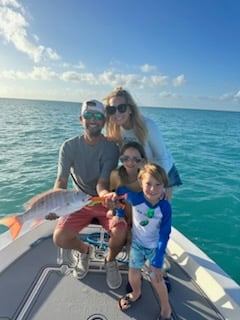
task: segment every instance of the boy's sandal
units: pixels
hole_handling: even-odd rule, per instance
[[[138,301],[141,297],[141,295],[135,300],[134,301],[131,299],[129,294],[127,294],[125,295],[120,298],[118,302],[119,308],[122,311],[124,311],[131,307],[134,302]]]

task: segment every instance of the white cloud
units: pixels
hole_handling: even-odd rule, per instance
[[[37,45],[29,40],[29,36],[27,32],[28,24],[24,16],[24,10],[17,1],[11,0],[1,0],[0,5],[0,35],[4,38],[7,43],[12,43],[16,49],[28,55],[30,59],[37,63],[43,59],[58,60],[60,59],[59,55],[51,48],[47,48],[42,45]],[[36,40],[38,38],[35,34],[31,37]]]
[[[0,0],[0,5],[3,6],[11,6],[22,10],[23,11],[24,11],[22,7],[20,5],[16,0]]]
[[[145,73],[154,72],[157,70],[157,67],[153,65],[145,64],[141,66],[140,65],[140,70]]]
[[[175,98],[176,96],[177,95],[169,92],[164,91],[160,93],[159,92],[159,96],[162,98]]]
[[[50,70],[52,69],[45,67],[34,67],[32,72],[29,75],[30,78],[34,80],[49,80],[57,78],[59,76],[53,71]]]
[[[240,100],[240,89],[234,96],[235,99]]]
[[[58,79],[63,81],[76,82],[92,85],[105,85],[114,86],[119,85],[127,87],[152,88],[157,88],[168,85],[168,76],[145,76],[143,77],[138,74],[131,74],[115,73],[111,71],[105,71],[100,74],[87,73],[72,71],[68,71],[61,73],[57,73],[48,67],[37,67],[35,66],[31,72],[23,72],[11,70],[7,70],[0,72],[0,78],[11,79],[24,79],[43,80]]]
[[[238,92],[234,93],[226,93],[219,97],[219,100],[222,101],[231,101],[240,102],[240,89]]]
[[[181,75],[180,75],[173,79],[172,84],[173,82],[173,86],[177,87],[181,86],[186,82],[185,77],[182,73]]]
[[[0,73],[0,77],[3,78],[10,80],[18,80],[16,79],[25,80],[29,80],[27,79],[36,80],[48,80],[55,79],[59,76],[54,72],[49,69],[51,68],[43,67],[34,67],[32,71],[26,73],[26,72],[10,70],[6,70]]]
[[[60,77],[61,80],[66,81],[80,82],[84,82],[88,84],[95,85],[99,82],[98,81],[94,74],[90,73],[79,73],[72,71],[67,71],[69,72],[64,72]]]

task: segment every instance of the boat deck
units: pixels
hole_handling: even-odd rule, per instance
[[[0,320],[10,319],[14,320],[27,319],[41,320],[45,319],[94,320],[122,320],[126,319],[149,320],[156,319],[159,313],[160,307],[159,302],[147,276],[143,273],[142,298],[138,301],[126,312],[121,312],[118,307],[118,299],[124,294],[127,281],[127,265],[123,263],[118,263],[123,277],[123,283],[120,289],[114,290],[109,289],[106,283],[103,257],[96,252],[92,258],[88,275],[81,282],[72,276],[68,251],[64,251],[62,264],[57,264],[57,250],[52,241],[52,236],[49,230],[49,224],[44,224],[22,237],[0,252]],[[224,319],[196,283],[174,259],[168,257],[171,267],[169,274],[172,288],[170,294],[170,300],[173,312],[173,319],[185,320],[218,319]],[[95,227],[87,230],[86,233],[96,231]]]

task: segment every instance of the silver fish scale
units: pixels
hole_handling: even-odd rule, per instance
[[[34,202],[32,206],[22,215],[21,214],[22,220],[23,222],[30,219],[43,218],[48,214],[55,211],[55,210],[59,208],[66,207],[69,205],[79,202],[84,202],[88,203],[89,196],[81,192],[68,190],[52,190],[54,191],[48,193],[44,195]]]

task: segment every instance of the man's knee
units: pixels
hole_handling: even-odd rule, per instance
[[[69,240],[70,241],[76,237],[77,233],[72,231],[61,229],[56,229],[53,234],[53,241],[56,246],[63,248],[63,249],[68,248],[69,244]]]
[[[127,230],[126,228],[122,228],[118,227],[118,225],[112,229],[111,232],[111,237],[113,241],[114,242],[119,243],[119,242],[121,243],[126,241],[127,237]]]

